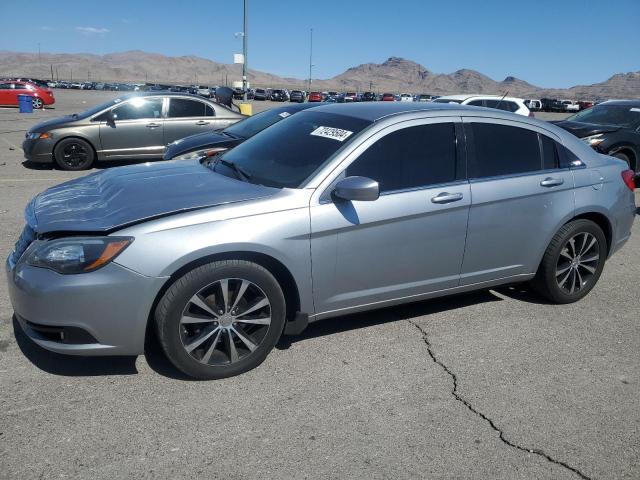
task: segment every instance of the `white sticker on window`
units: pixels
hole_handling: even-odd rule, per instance
[[[287,112],[283,112],[279,114],[280,117],[285,118],[286,118],[291,115],[291,114]]]
[[[324,126],[320,126],[310,133],[310,135],[333,139],[341,142],[348,138],[353,132],[337,128]]]
[[[640,108],[634,108],[636,107],[632,108],[631,107],[630,111],[635,112],[640,112]]]

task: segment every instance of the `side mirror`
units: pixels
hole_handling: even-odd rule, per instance
[[[117,118],[117,114],[111,110],[107,112],[106,119],[107,124],[111,125],[115,125],[115,121]]]
[[[335,186],[332,194],[339,199],[351,201],[376,201],[379,197],[379,186],[378,182],[367,177],[355,176],[350,176],[339,181]]]

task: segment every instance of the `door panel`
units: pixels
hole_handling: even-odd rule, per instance
[[[559,224],[575,209],[573,172],[567,168],[561,168],[554,141],[538,131],[517,122],[494,120],[465,120],[465,131],[469,156],[469,168],[472,202],[470,210],[466,246],[460,284],[467,285],[517,275],[535,273],[542,255]]]
[[[570,170],[550,172],[471,182],[471,193],[473,200],[469,215],[469,223],[466,248],[461,275],[461,286],[518,274],[533,273],[537,268],[537,262],[558,225],[574,207],[573,176]],[[544,187],[540,184],[549,178],[563,181],[562,185]]]
[[[12,105],[17,104],[17,96],[15,92],[11,83],[0,83],[0,105]]]
[[[168,114],[164,124],[164,141],[165,145],[179,139],[199,133],[210,131],[216,128],[216,118],[213,114],[213,109],[203,102],[194,99],[173,97],[169,99],[169,103]]]
[[[471,188],[465,178],[464,157],[457,141],[456,118],[437,119],[424,119],[401,122],[378,131],[356,148],[351,161],[335,171],[334,183],[345,176],[361,176],[376,180],[382,193],[376,201],[346,201],[330,197],[331,185],[324,186],[323,202],[311,207],[311,248],[316,312],[323,313],[418,295],[457,286],[464,250]]]
[[[317,205],[311,209],[312,255],[316,309],[319,313],[434,291],[457,286],[464,249],[470,194],[469,183],[384,195],[374,202],[340,202]],[[460,200],[449,203],[433,203],[431,199],[444,192],[463,195]]]
[[[104,158],[161,158],[164,151],[163,134],[164,119],[162,118],[163,98],[142,99],[138,98],[116,107],[112,111],[118,116],[112,124],[106,121],[100,121],[100,127],[101,153]]]

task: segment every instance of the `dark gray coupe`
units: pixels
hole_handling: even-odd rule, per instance
[[[27,132],[22,146],[26,160],[41,163],[55,162],[63,170],[81,170],[90,168],[95,160],[150,159],[161,159],[167,144],[184,137],[215,129],[222,129],[246,117],[220,104],[197,96],[179,93],[149,92],[120,97],[83,112],[38,123]]]

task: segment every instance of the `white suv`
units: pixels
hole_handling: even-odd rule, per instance
[[[533,114],[525,104],[523,98],[509,97],[505,97],[494,95],[452,95],[448,96],[442,96],[432,101],[439,103],[455,103],[465,105],[477,106],[490,108],[494,108],[526,116],[534,116]]]

